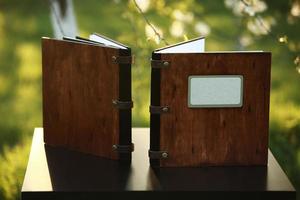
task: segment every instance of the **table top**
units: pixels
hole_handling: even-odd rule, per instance
[[[149,146],[149,128],[133,128],[132,136],[135,147],[132,158],[132,162],[130,166],[122,166],[116,161],[106,159],[95,156],[55,147],[51,147],[44,144],[43,139],[43,128],[36,128],[33,137],[31,150],[22,190],[22,199],[29,199],[36,194],[62,193],[107,192],[124,192],[128,191],[135,192],[171,191],[226,192],[234,192],[263,193],[276,192],[277,196],[281,191],[283,195],[289,194],[291,199],[295,199],[296,193],[294,188],[283,171],[270,151],[269,154],[268,166],[235,167],[222,167],[166,168],[154,169],[149,166],[148,152]]]

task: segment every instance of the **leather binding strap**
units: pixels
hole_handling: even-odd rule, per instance
[[[171,61],[161,60],[157,60],[151,59],[151,67],[154,68],[164,68],[169,67],[171,63],[169,62]]]
[[[168,106],[150,106],[149,108],[149,112],[152,114],[156,114],[169,113],[170,111],[170,107]]]
[[[118,145],[116,144],[112,146],[112,148],[113,150],[118,152],[119,153],[130,153],[134,151],[134,145],[132,142],[131,145]]]
[[[115,64],[133,64],[134,61],[132,56],[112,56],[112,62]]]
[[[168,158],[169,155],[167,151],[153,151],[149,150],[148,152],[149,158],[154,159],[164,159]]]
[[[112,102],[114,106],[118,108],[119,109],[132,109],[133,107],[133,102],[131,101],[125,101],[113,100]]]

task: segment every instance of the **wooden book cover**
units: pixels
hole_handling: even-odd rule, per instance
[[[171,167],[178,166],[188,166],[249,165],[267,165],[268,147],[269,105],[270,85],[271,54],[267,52],[204,52],[204,41],[202,37],[187,42],[154,51],[152,55],[150,123],[150,147],[149,154],[151,166]]]
[[[44,140],[47,145],[63,147],[69,149],[87,153],[112,159],[131,160],[131,152],[133,148],[131,141],[131,109],[133,105],[131,98],[131,49],[116,42],[104,39],[99,35],[93,33],[93,37],[98,37],[100,41],[96,38],[88,39],[65,38],[61,40],[46,38],[42,38],[42,60],[43,104],[43,116]]]

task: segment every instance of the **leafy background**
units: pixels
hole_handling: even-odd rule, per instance
[[[299,64],[300,36],[299,32],[300,18],[300,2],[296,0],[280,0],[276,1],[266,0],[253,0],[249,1],[229,0],[203,1],[189,0],[159,0],[155,1],[145,0],[136,0],[144,14],[155,27],[158,32],[171,44],[202,35],[206,35],[206,49],[210,51],[231,50],[255,50],[259,49],[272,52],[272,79],[270,125],[270,148],[295,187],[300,190],[300,73]],[[50,17],[50,7],[47,1],[28,0],[24,1],[10,0],[0,0],[0,199],[20,199],[20,190],[24,176],[34,127],[42,127],[41,90],[41,56],[40,37],[53,35]],[[132,47],[136,60],[133,70],[133,97],[135,104],[133,112],[133,126],[144,127],[149,126],[149,112],[148,114],[150,79],[149,57],[153,49],[164,46],[164,42],[157,37],[138,11],[133,1],[121,0],[108,1],[100,0],[91,0],[85,1],[73,0],[76,17],[80,35],[86,37],[94,31],[108,36]]]

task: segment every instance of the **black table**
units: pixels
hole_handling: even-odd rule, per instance
[[[51,147],[43,144],[43,128],[36,128],[34,133],[29,161],[22,189],[22,200],[43,199],[43,200],[52,199],[142,199],[225,199],[296,199],[296,194],[295,190],[275,159],[270,151],[269,154],[268,167],[211,167],[189,168],[173,168],[153,169],[149,166],[147,153],[149,146],[149,129],[145,128],[133,128],[133,141],[135,144],[135,149],[131,166],[121,166],[118,162],[64,149]]]

